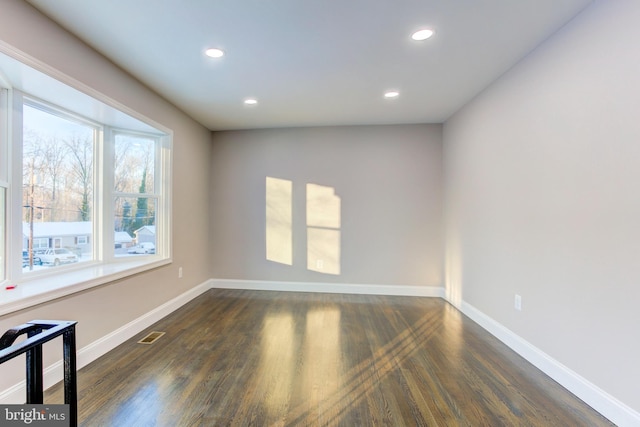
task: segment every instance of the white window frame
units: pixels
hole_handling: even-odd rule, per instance
[[[4,81],[3,77],[0,73],[0,197],[3,197],[0,201],[0,246],[0,276],[0,281],[1,289],[4,289],[7,283],[8,269],[7,254],[10,248],[8,244],[7,233],[9,190],[9,122],[9,90],[4,86],[8,86]]]
[[[167,228],[164,224],[168,224],[165,212],[168,207],[162,193],[162,189],[166,188],[169,183],[163,181],[163,177],[168,174],[168,170],[165,166],[166,160],[166,155],[164,147],[166,144],[166,137],[156,134],[119,129],[112,128],[108,134],[111,141],[115,141],[116,135],[124,135],[155,140],[154,165],[154,175],[153,192],[139,193],[120,192],[115,190],[113,168],[107,172],[110,192],[104,192],[109,194],[108,204],[112,207],[109,218],[111,222],[111,228],[115,229],[113,222],[115,216],[114,203],[115,197],[135,198],[144,197],[155,200],[156,210],[155,225],[157,230],[162,230]],[[163,235],[156,233],[156,251],[163,251],[164,244]],[[108,153],[109,158],[113,159],[115,154],[113,150],[113,144],[109,144],[110,151]],[[108,247],[115,248],[115,241]]]
[[[94,129],[94,164],[100,158],[96,153],[100,146],[98,141],[102,141],[100,136],[103,128],[101,124],[86,118],[79,114],[62,108],[50,102],[43,101],[32,95],[13,89],[13,114],[15,118],[13,122],[14,127],[19,128],[19,133],[15,131],[11,144],[15,152],[14,163],[15,167],[12,177],[14,183],[15,193],[14,206],[16,207],[13,216],[19,219],[20,224],[13,224],[22,230],[21,220],[23,213],[19,207],[22,205],[23,189],[22,175],[23,162],[22,153],[23,105],[38,109],[50,115],[81,124]],[[25,272],[21,269],[13,274],[14,281],[21,282],[29,282],[28,277],[48,276],[54,275],[58,272]],[[102,169],[96,167],[94,174],[92,207],[99,206],[97,196],[101,190],[98,186],[99,180],[97,176]],[[62,238],[58,237],[40,238],[47,241],[45,248],[62,248]],[[93,218],[93,235],[95,236],[99,226]],[[59,272],[76,266],[61,266],[55,268]],[[92,239],[94,246],[99,243],[97,238]],[[34,238],[34,250],[36,249]],[[83,264],[77,267],[82,268]]]
[[[0,129],[8,129],[7,135],[0,135],[0,188],[6,188],[6,228],[5,241],[6,277],[0,289],[0,316],[9,313],[171,263],[171,172],[173,131],[54,70],[49,69],[36,61],[18,55],[12,56],[12,49],[0,44],[0,89],[6,86],[7,111],[0,109],[0,121],[5,120],[8,124]],[[50,105],[53,109],[101,126],[96,139],[94,162],[95,171],[93,217],[94,231],[87,244],[93,245],[93,261],[39,272],[23,272],[21,263],[22,239],[22,110],[23,97]],[[156,200],[156,253],[133,257],[114,257],[114,232],[113,221],[113,170],[111,160],[112,146],[109,142],[114,133],[121,131],[127,133],[139,133],[156,138],[156,148],[153,196]],[[60,105],[51,98],[51,94],[31,93],[23,95],[21,86],[11,86],[11,72],[3,85],[2,72],[5,65],[21,70],[19,75],[42,80],[30,87],[45,88],[50,92],[60,91]],[[110,123],[95,117],[84,116],[85,111],[105,113]],[[93,105],[94,109],[70,108],[68,104],[78,100],[81,106]],[[7,290],[5,284],[17,285],[15,289]],[[46,69],[46,75],[38,69]],[[3,181],[3,173],[7,175]]]

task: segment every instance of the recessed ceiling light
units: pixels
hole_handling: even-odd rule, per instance
[[[211,49],[207,49],[205,52],[206,55],[212,58],[219,58],[223,56],[225,52],[220,49],[214,48],[209,48]]]
[[[247,105],[255,105],[259,102],[255,99],[251,98],[244,100],[244,104]]]
[[[433,30],[429,29],[423,29],[413,33],[411,37],[413,40],[420,41],[425,40],[433,36],[434,32]]]
[[[389,91],[384,94],[385,99],[386,98],[395,98],[399,96],[399,92],[395,91]]]

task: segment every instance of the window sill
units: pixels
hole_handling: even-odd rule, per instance
[[[17,285],[14,289],[0,289],[0,316],[38,305],[97,286],[135,274],[153,269],[171,263],[171,259],[163,259],[152,261],[146,259],[138,261],[131,261],[108,264],[95,265],[58,274],[26,280]]]

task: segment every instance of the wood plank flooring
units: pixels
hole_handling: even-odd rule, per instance
[[[228,290],[210,290],[145,331],[79,371],[78,377],[80,426],[408,426],[608,426],[613,425],[441,299],[424,298]],[[61,384],[46,391],[46,403],[63,402]],[[151,346],[135,343],[151,331],[167,332]]]

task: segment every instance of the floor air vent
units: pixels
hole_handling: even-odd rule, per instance
[[[165,334],[165,332],[161,332],[153,331],[146,336],[137,342],[140,344],[148,344],[148,345],[152,344],[161,337]]]

